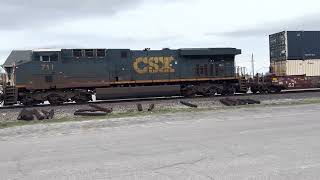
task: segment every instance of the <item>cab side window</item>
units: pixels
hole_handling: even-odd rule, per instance
[[[45,62],[50,62],[50,56],[40,56],[40,61]]]
[[[38,54],[40,55],[35,56],[35,58],[37,61],[46,62],[55,62],[59,60],[59,56],[58,54],[44,55]]]

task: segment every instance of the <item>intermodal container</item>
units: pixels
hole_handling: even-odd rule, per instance
[[[269,36],[270,54],[270,62],[276,61],[291,60],[303,60],[316,59],[320,59],[320,31],[283,31]]]
[[[316,76],[320,76],[320,59],[310,59],[308,60],[293,60],[277,61],[271,62],[271,73],[273,73],[277,75],[297,75]]]

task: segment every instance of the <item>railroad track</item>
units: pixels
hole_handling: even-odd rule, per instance
[[[77,104],[72,102],[68,103],[65,103],[61,105],[57,105],[43,104],[31,106],[32,107],[60,107],[76,105],[97,104],[113,104],[117,103],[134,102],[138,103],[139,102],[143,102],[162,100],[178,100],[195,99],[200,99],[209,98],[207,97],[201,96],[197,96],[193,98],[188,98],[180,96],[175,96],[171,97],[157,97],[137,98],[123,99],[103,100],[99,100],[81,104]],[[212,97],[212,98],[216,98],[218,99],[228,97],[236,97],[249,96],[247,97],[254,96],[261,96],[283,94],[307,93],[320,92],[320,88],[317,88],[313,89],[309,89],[289,90],[283,91],[279,93],[265,94],[259,94],[261,93],[254,94],[250,93],[244,94],[237,94],[230,96],[220,96],[220,95]],[[30,106],[17,105],[13,105],[15,106],[0,106],[0,110],[5,109],[21,109],[29,107]]]
[[[122,99],[105,100],[101,100],[93,101],[86,103],[77,104],[74,102],[66,103],[59,105],[42,104],[38,105],[30,106],[19,105],[9,106],[1,106],[0,109],[20,109],[30,107],[60,107],[76,105],[80,105],[95,104],[107,104],[105,103],[111,104],[125,102],[137,102],[146,101],[165,100],[180,99],[184,98],[181,96],[176,96],[174,97],[158,97],[140,98]]]

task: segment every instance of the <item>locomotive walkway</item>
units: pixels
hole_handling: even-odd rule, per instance
[[[0,130],[0,179],[158,179],[252,179],[272,180],[283,179],[297,180],[306,179],[320,179],[320,144],[318,143],[320,134],[320,104],[269,107],[243,108],[230,111],[224,110],[205,112],[179,113],[141,117],[132,117],[107,120],[18,127]]]

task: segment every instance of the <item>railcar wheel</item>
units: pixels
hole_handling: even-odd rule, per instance
[[[269,94],[270,93],[269,90],[267,90],[264,89],[259,91],[261,94]]]
[[[278,93],[279,93],[283,90],[280,88],[276,88],[275,92]]]
[[[269,90],[270,93],[280,93],[281,92],[281,88],[277,87],[270,87]]]
[[[251,89],[250,89],[253,94],[255,94],[259,91],[256,89],[251,87]]]

